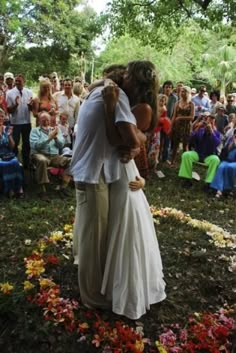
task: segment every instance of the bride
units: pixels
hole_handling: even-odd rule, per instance
[[[120,163],[121,173],[121,178],[110,186],[110,200],[108,234],[108,249],[101,292],[112,304],[112,309],[114,313],[136,320],[146,313],[151,304],[157,303],[165,299],[165,283],[163,279],[162,264],[159,247],[149,206],[142,189],[143,183],[133,159],[128,163]],[[137,121],[137,128],[143,132],[153,128],[156,122],[156,76],[154,68],[149,62],[138,68],[138,62],[131,62],[128,72],[133,72],[131,76],[124,74],[122,88],[128,95],[136,97],[130,103]],[[107,112],[106,121],[107,135],[110,142],[117,145],[122,143],[113,121],[115,113],[115,105],[120,91],[117,87],[108,85],[103,91],[103,95],[105,106]],[[145,140],[144,135],[139,131],[140,139]],[[135,87],[141,87],[141,91],[137,89],[134,96]]]

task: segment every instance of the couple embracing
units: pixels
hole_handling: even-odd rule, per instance
[[[142,190],[143,182],[133,160],[140,150],[140,145],[145,142],[145,135],[141,132],[153,128],[156,123],[157,78],[154,65],[148,61],[136,61],[128,64],[127,69],[120,72],[119,83],[120,87],[97,85],[92,89],[81,107],[78,118],[78,130],[74,147],[71,168],[76,187],[76,198],[77,202],[73,243],[75,260],[78,264],[79,284],[81,299],[84,305],[91,308],[111,308],[114,313],[125,316],[131,319],[138,319],[150,309],[150,305],[162,301],[165,297],[165,284],[163,278],[161,257],[150,210],[145,196]],[[117,73],[111,72],[107,75],[115,80]]]

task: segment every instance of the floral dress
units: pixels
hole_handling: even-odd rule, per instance
[[[187,145],[188,144],[191,131],[191,121],[182,119],[173,122],[172,130],[171,134],[172,136],[172,140],[174,144],[177,144],[181,142]],[[190,116],[191,112],[191,102],[189,102],[188,106],[183,108],[180,107],[178,102],[176,114],[176,119],[180,116]]]

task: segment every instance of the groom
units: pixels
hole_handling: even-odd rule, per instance
[[[111,306],[100,292],[107,251],[107,232],[109,209],[109,184],[115,182],[120,178],[119,163],[120,159],[126,163],[133,158],[139,153],[139,140],[137,135],[136,120],[131,112],[128,97],[120,88],[118,99],[115,110],[115,123],[121,138],[126,148],[119,154],[117,149],[109,144],[106,133],[105,122],[105,112],[102,92],[103,86],[92,90],[83,103],[80,109],[78,117],[78,128],[71,164],[71,171],[75,182],[77,203],[75,220],[74,235],[74,253],[78,254],[79,264],[78,268],[79,274],[79,283],[81,299],[84,305],[88,307],[94,307],[107,308]],[[107,109],[113,111],[112,103]]]

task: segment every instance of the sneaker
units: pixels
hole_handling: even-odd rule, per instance
[[[200,181],[200,177],[198,173],[194,172],[192,172],[192,179],[194,179],[196,181]]]

